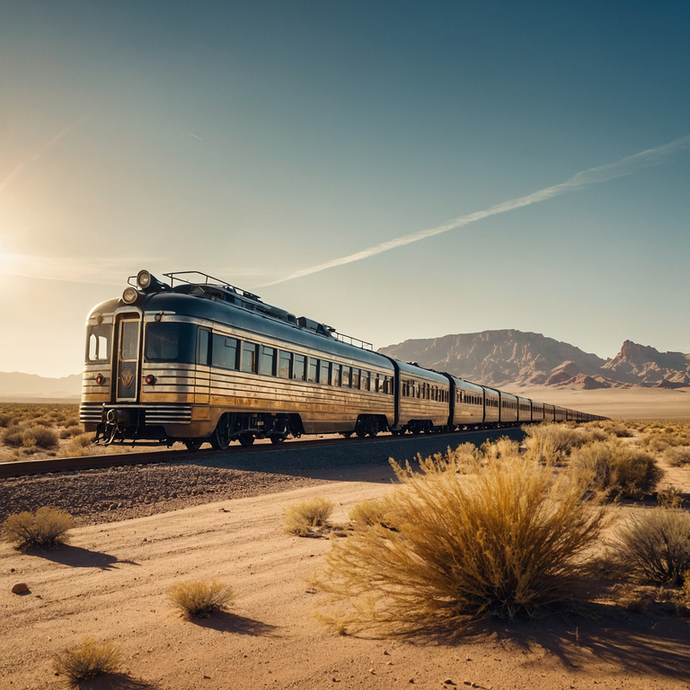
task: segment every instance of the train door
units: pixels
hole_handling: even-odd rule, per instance
[[[118,325],[118,345],[116,398],[117,402],[129,402],[136,401],[138,396],[139,379],[140,319],[136,316],[126,315],[121,318]]]
[[[208,405],[210,401],[210,378],[211,334],[209,330],[199,327],[197,339],[197,350],[195,372],[195,403]]]

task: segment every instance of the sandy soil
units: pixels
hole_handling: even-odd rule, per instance
[[[310,587],[309,579],[330,547],[327,539],[291,537],[282,530],[285,506],[321,495],[336,501],[335,521],[344,521],[353,503],[381,495],[392,475],[383,466],[338,468],[339,480],[270,495],[216,502],[136,519],[75,528],[70,544],[52,552],[17,553],[8,544],[0,544],[0,639],[4,640],[0,669],[0,688],[61,688],[50,666],[53,653],[80,642],[87,635],[116,640],[125,655],[121,673],[83,685],[92,688],[226,689],[263,688],[321,688],[470,687],[500,690],[529,688],[539,690],[584,688],[659,689],[690,688],[690,622],[658,612],[626,615],[611,606],[598,606],[590,617],[572,615],[513,626],[487,624],[477,637],[460,640],[382,640],[337,636],[326,629],[313,615],[326,599]],[[174,581],[216,578],[233,586],[237,596],[229,612],[195,622],[183,620],[167,603],[165,591]],[[674,470],[673,483],[690,490],[690,467]],[[31,592],[21,597],[9,591],[16,582],[26,582]]]
[[[661,419],[690,420],[690,387],[671,390],[654,388],[635,388],[623,389],[619,388],[588,390],[552,387],[514,387],[511,392],[534,399],[616,419]]]

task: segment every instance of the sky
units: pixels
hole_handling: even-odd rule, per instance
[[[537,332],[605,357],[614,357],[624,340],[690,354],[690,115],[690,2],[409,2],[405,0],[190,2],[0,1],[0,369],[58,377],[81,372],[85,318],[94,304],[121,295],[128,277],[145,268],[156,274],[198,269],[260,295],[264,301],[323,322],[380,347],[410,339],[503,328]]]

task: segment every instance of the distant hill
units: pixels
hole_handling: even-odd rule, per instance
[[[512,330],[499,330],[468,334],[447,335],[439,338],[410,340],[383,348],[378,352],[406,361],[417,362],[422,366],[447,372],[468,380],[491,386],[530,385],[565,386],[586,389],[617,387],[644,386],[678,387],[690,384],[690,356],[679,353],[660,353],[655,349],[626,341],[617,357],[608,361],[569,344],[535,333]]]
[[[60,378],[49,378],[36,375],[16,372],[10,373],[0,372],[0,400],[6,401],[27,402],[62,399],[72,399],[76,402],[81,397],[81,387],[82,377],[80,373]]]

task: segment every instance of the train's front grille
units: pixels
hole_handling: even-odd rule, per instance
[[[102,419],[103,403],[81,403],[80,408],[80,421],[82,424],[91,423],[101,423]]]

